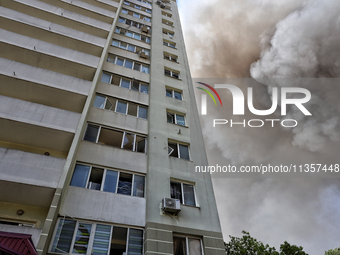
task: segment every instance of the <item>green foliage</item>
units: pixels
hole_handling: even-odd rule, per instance
[[[331,249],[325,252],[325,255],[340,255],[340,246],[339,248]]]
[[[275,247],[270,247],[267,243],[266,245],[254,238],[250,236],[248,232],[242,231],[243,235],[241,238],[237,237],[230,236],[230,242],[225,244],[226,254],[229,255],[309,255],[303,251],[303,247],[299,247],[295,245],[292,245],[285,241],[280,247],[280,252],[276,251]],[[334,255],[332,254],[326,254],[329,255]],[[339,253],[335,255],[340,255]]]

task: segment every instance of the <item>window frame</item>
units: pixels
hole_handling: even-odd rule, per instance
[[[92,254],[94,243],[97,227],[97,225],[108,226],[110,227],[110,234],[107,253],[106,254],[110,253],[112,235],[114,227],[119,228],[127,228],[126,237],[126,248],[125,253],[127,254],[129,246],[130,229],[142,231],[142,254],[144,254],[144,244],[145,232],[143,228],[135,227],[124,226],[112,224],[107,224],[99,222],[93,222],[85,220],[66,217],[63,217],[58,217],[58,218],[54,227],[53,233],[48,250],[48,253],[55,254],[80,254],[78,253],[73,253],[74,246],[79,224],[87,224],[91,225],[91,229],[89,239],[88,245],[85,254]],[[65,221],[66,220],[75,222],[75,226],[73,230],[71,244],[68,252],[62,251],[52,251],[53,245],[57,237],[57,233],[61,220]],[[62,228],[62,224],[60,231],[56,244],[57,248]]]
[[[147,136],[134,133],[129,131],[117,129],[109,127],[102,126],[98,124],[91,123],[87,123],[87,124],[83,137],[82,141],[92,142],[88,140],[85,140],[86,133],[88,129],[89,126],[96,127],[98,127],[98,131],[97,132],[95,142],[92,143],[99,144],[98,142],[99,138],[102,128],[118,132],[123,132],[122,140],[121,142],[121,146],[119,147],[114,146],[105,144],[103,145],[108,146],[115,148],[122,149],[124,150],[125,148],[123,147],[124,143],[124,140],[127,134],[132,134],[134,135],[133,150],[127,150],[130,151],[140,153],[147,154]],[[137,140],[137,136],[145,138],[144,152],[138,152],[137,150],[137,146],[136,142]]]
[[[107,58],[107,62],[113,64],[121,66],[133,70],[144,73],[149,74],[150,74],[150,65],[148,65],[144,63],[132,60],[133,59],[128,59],[120,56],[109,53]],[[126,66],[127,61],[132,62],[132,67],[130,68]],[[117,64],[118,60],[123,60],[123,61],[122,65]],[[140,66],[137,71],[135,68],[136,64],[139,64]],[[147,72],[143,72],[144,68],[146,68]],[[109,59],[114,59],[114,61],[109,61]]]
[[[194,207],[198,207],[197,199],[196,194],[196,187],[195,183],[184,181],[172,178],[170,178],[170,196],[172,199],[171,194],[171,183],[173,183],[180,184],[181,186],[181,205],[189,206]],[[191,205],[185,204],[184,191],[183,187],[184,183],[186,185],[190,185],[194,188],[193,189],[194,205]]]
[[[174,49],[178,49],[176,47],[176,43],[167,41],[165,40],[163,40],[163,45]]]
[[[128,89],[134,91],[145,94],[148,94],[149,90],[149,84],[140,81],[135,79],[128,78],[104,71],[103,70],[102,76],[103,77],[104,73],[106,75],[110,75],[110,79],[108,84],[116,86],[127,89],[127,88],[123,86],[121,86],[122,84],[122,80],[129,80],[129,87]],[[132,85],[134,81],[137,81],[139,86],[139,90],[137,91],[132,89]],[[119,85],[113,84],[112,81],[114,76],[118,77],[119,79]],[[142,86],[147,87],[147,93],[144,93],[142,90]],[[102,80],[102,79],[101,77],[101,82],[107,83],[103,81]]]
[[[162,15],[167,17],[172,18],[172,14],[162,11]]]
[[[133,195],[135,191],[135,176],[139,176],[144,177],[143,192],[143,196],[140,198],[145,198],[145,190],[146,192],[145,185],[145,175],[127,172],[116,169],[102,167],[89,164],[85,163],[77,162],[79,163],[76,163],[74,168],[73,170],[72,177],[70,182],[70,186],[82,188],[92,190],[97,190],[89,188],[90,178],[91,173],[93,168],[98,168],[103,169],[103,174],[100,189],[96,191],[106,192],[116,194],[125,195],[127,194],[124,194],[118,193],[119,184],[119,180],[121,173],[126,174],[130,174],[132,175],[131,188],[130,195],[127,196],[134,197],[141,197],[139,196],[135,196]],[[77,165],[87,166],[90,167],[85,185],[85,187],[80,187],[75,185],[71,185],[75,171]],[[108,171],[113,171],[117,172],[117,178],[116,183],[115,190],[114,192],[106,191],[104,189],[105,187],[105,183]]]
[[[142,105],[135,102],[132,102],[124,100],[118,98],[112,97],[97,93],[95,98],[97,98],[97,96],[104,97],[105,97],[104,103],[103,104],[103,108],[93,105],[93,107],[95,107],[99,109],[106,110],[118,113],[135,117],[140,119],[144,119],[147,120],[148,118],[148,106]],[[127,104],[126,113],[117,112],[117,108],[118,104],[119,101],[128,103]],[[108,98],[112,98],[116,100],[115,104],[114,109],[107,109],[105,108]],[[130,103],[131,104],[133,104],[137,105],[137,114],[136,116],[129,114],[128,115]],[[146,118],[140,117],[139,115],[140,111],[140,107],[145,108],[146,108],[147,112],[147,114]]]
[[[121,49],[129,51],[129,52],[133,52],[139,54],[141,52],[145,52],[150,58],[150,50],[145,48],[143,48],[139,46],[128,43],[115,39],[113,39],[111,43],[112,48],[113,47],[116,47]],[[128,49],[129,47],[130,46],[134,47],[134,51],[131,51]],[[122,43],[125,43],[126,45],[125,49],[122,47]],[[118,46],[113,45],[113,42],[118,42]],[[137,51],[137,48],[141,48],[141,51]]]
[[[162,28],[162,33],[166,35],[168,35],[172,40],[175,36],[175,33],[172,31]]]
[[[191,145],[187,144],[171,140],[168,140],[168,148],[169,148],[173,149],[173,150],[173,151],[169,152],[171,153],[168,152],[168,156],[189,161],[191,161],[190,146]],[[188,150],[188,157],[189,157],[188,159],[181,157],[180,148],[180,146],[178,145],[186,146]],[[177,154],[179,156],[175,157],[177,156],[171,156],[172,152],[174,151],[175,150],[174,149],[173,148],[169,147],[169,143],[172,144],[176,144]]]
[[[178,56],[165,52],[163,52],[163,58],[172,62],[179,63],[178,60]]]
[[[200,240],[201,255],[204,255],[204,250],[203,241],[201,237],[189,236],[181,234],[174,233],[173,235],[173,239],[174,237],[185,238],[186,240],[186,251],[187,251],[185,255],[190,255],[189,250],[189,239],[193,239]]]
[[[129,38],[130,38],[141,41],[145,43],[146,43],[150,44],[151,42],[151,37],[137,33],[131,31],[124,28],[118,27],[116,27],[115,32],[117,34],[123,35]],[[126,35],[128,31],[132,35],[131,37]],[[135,37],[136,35],[139,36],[140,39],[138,39]],[[123,30],[124,34],[121,33]],[[145,40],[142,39],[145,38]]]
[[[175,78],[173,79],[181,80],[180,76],[180,72],[178,71],[173,71],[172,69],[165,67],[164,68],[164,75],[168,77]],[[170,72],[170,75],[168,75],[167,76],[166,71]],[[177,78],[176,76],[175,74],[177,74]]]
[[[167,117],[167,123],[169,123],[184,127],[187,127],[186,116],[187,115],[183,113],[179,113],[169,110],[166,111],[167,115],[167,116],[171,114],[172,115],[174,116],[173,120],[175,121],[173,122],[169,122]],[[177,119],[177,116],[179,116],[183,117],[184,121],[184,125],[178,124],[177,121],[178,123]]]
[[[162,24],[169,25],[167,26],[174,27],[173,22],[169,21],[165,19],[162,19]]]
[[[169,87],[165,87],[166,92],[165,90],[166,93],[168,89],[168,91],[171,91],[171,95],[173,95],[169,98],[172,98],[178,100],[183,101],[183,91],[175,89]],[[175,96],[175,92],[180,93],[181,97],[181,99],[176,98]],[[169,97],[167,94],[167,93],[165,94],[167,98],[168,97]]]

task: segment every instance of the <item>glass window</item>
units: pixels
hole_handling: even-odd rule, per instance
[[[151,19],[147,17],[145,17],[144,20],[150,22],[151,22]]]
[[[135,116],[137,117],[138,107],[138,105],[133,103],[129,103],[128,110],[128,115]]]
[[[116,59],[116,57],[112,55],[109,54],[107,60],[107,62],[112,63],[114,64]]]
[[[144,84],[141,84],[141,88],[140,92],[147,94],[148,94],[148,85]]]
[[[108,110],[112,110],[114,111],[116,106],[116,102],[117,100],[113,98],[107,98],[106,100],[105,109]]]
[[[167,69],[164,69],[164,74],[168,76],[171,76],[171,71]]]
[[[129,60],[125,60],[124,68],[125,67],[131,69],[132,69],[133,63],[133,62]]]
[[[84,165],[76,164],[71,182],[71,184],[69,185],[73,186],[85,188],[86,186],[87,181],[89,172],[90,170],[90,166]]]
[[[138,136],[137,134],[136,139],[136,151],[139,152],[145,153],[146,149],[146,138],[144,137]]]
[[[132,38],[133,37],[133,33],[129,31],[127,31],[126,33],[126,37],[127,36]]]
[[[88,189],[99,190],[101,189],[101,186],[103,175],[104,170],[100,168],[98,168],[92,167],[90,176],[88,184]]]
[[[175,123],[175,115],[172,113],[167,112],[167,122],[170,123]]]
[[[135,52],[135,46],[131,45],[128,45],[128,49],[126,50],[133,52]]]
[[[116,171],[111,170],[107,170],[106,173],[104,188],[103,190],[109,192],[115,193],[116,192],[117,180],[118,176],[118,172]]]
[[[170,182],[170,192],[171,198],[175,199],[179,199],[181,204],[182,202],[182,192],[181,183],[175,182]]]
[[[138,91],[139,91],[139,82],[137,81],[133,81],[132,85],[131,90]]]
[[[110,241],[111,226],[99,224],[96,224],[95,236],[94,237],[92,251],[91,255],[106,255],[109,248]]]
[[[187,205],[194,206],[196,205],[195,201],[194,186],[192,185],[183,183],[183,188],[184,204]]]
[[[125,24],[123,23],[125,23],[125,19],[123,18],[119,18],[118,22]]]
[[[148,108],[144,107],[139,106],[138,117],[142,118],[147,119],[147,109]]]
[[[138,229],[131,229],[130,227],[129,234],[128,250],[127,254],[135,254],[142,255],[143,253],[143,231]]]
[[[145,9],[146,12],[151,14],[151,10],[149,9]]]
[[[123,148],[129,150],[133,151],[134,143],[135,135],[130,133],[125,133],[123,143]]]
[[[127,234],[128,230],[127,228],[119,227],[114,226],[112,229],[112,234],[111,245],[110,254],[116,255],[126,255],[126,254]]]
[[[127,45],[128,44],[124,42],[120,42],[120,48],[125,49],[126,49]]]
[[[123,133],[122,131],[112,130],[104,128],[101,128],[101,131],[99,136],[98,143],[107,145],[115,147],[121,148],[122,139],[123,137]]]
[[[103,73],[101,78],[101,82],[110,83],[111,75],[104,72]]]
[[[120,77],[113,75],[112,79],[111,84],[118,86],[119,86],[120,82]]]
[[[133,12],[133,17],[140,18],[140,14],[134,13]],[[139,8],[140,8],[140,7],[139,6]]]
[[[124,79],[122,79],[121,82],[121,87],[123,87],[129,89],[130,87],[130,80]]]
[[[61,253],[59,252],[69,253],[71,246],[74,230],[76,225],[76,221],[72,220],[65,219],[61,219],[59,222],[58,226],[53,243],[51,251],[54,252]]]
[[[92,224],[79,223],[77,231],[73,249],[73,253],[80,254],[85,254],[87,251],[87,249],[89,241],[92,225]]]
[[[116,28],[115,33],[120,33],[120,28]]]
[[[176,114],[176,124],[180,125],[185,126],[185,119],[183,115]]]
[[[135,8],[141,10],[141,7],[137,5],[135,5]]]
[[[149,71],[149,67],[142,65],[142,70],[140,70],[144,73],[147,73],[148,75]]]
[[[168,97],[172,97],[172,90],[168,89],[166,89],[166,96]]]
[[[145,178],[144,176],[136,175],[134,177],[134,183],[133,196],[142,197],[144,197],[144,188]]]
[[[123,66],[124,63],[124,59],[121,58],[117,58],[116,64],[120,66]]]
[[[180,100],[182,100],[182,96],[181,92],[175,91],[174,92],[174,98]]]
[[[141,35],[137,34],[134,34],[134,38],[138,40],[141,40]]]
[[[127,14],[128,14],[128,11],[126,9],[122,9],[122,13]]]
[[[94,105],[95,107],[103,109],[104,107],[106,97],[100,96],[98,95],[97,94],[94,102]]]
[[[113,46],[119,47],[119,41],[115,40],[113,40],[111,44]]]
[[[132,179],[132,174],[122,173],[120,173],[118,185],[118,189],[117,192],[118,194],[131,195]]]
[[[96,142],[97,138],[97,136],[99,128],[98,126],[88,125],[87,129],[85,133],[84,140],[92,142]]]
[[[184,159],[189,160],[189,150],[188,146],[180,144],[179,145],[180,158]]]
[[[124,2],[125,5],[130,5],[130,3],[125,1]]]
[[[126,114],[127,108],[127,103],[123,101],[118,100],[116,111],[117,112],[121,113]]]
[[[137,63],[134,63],[134,68],[133,69],[137,71],[140,71],[141,64]]]
[[[177,145],[178,144],[169,142],[168,145],[168,152],[169,156],[176,157],[178,157],[178,152]]]

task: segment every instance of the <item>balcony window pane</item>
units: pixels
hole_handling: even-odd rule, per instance
[[[101,78],[101,82],[110,83],[111,75],[107,73],[104,73],[104,71]]]
[[[141,40],[141,35],[137,34],[134,34],[134,38],[138,40]]]
[[[184,203],[186,205],[194,206],[196,205],[195,203],[194,186],[192,185],[183,183],[183,187]]]
[[[112,235],[110,251],[110,255],[126,255],[126,251],[127,233],[127,228],[113,226],[112,231]]]
[[[124,67],[132,69],[133,63],[132,61],[126,60],[125,61]]]
[[[138,91],[139,91],[139,82],[137,81],[133,81],[132,85],[131,90]]]
[[[122,79],[121,82],[121,87],[123,87],[129,89],[130,87],[130,80],[124,79]]]
[[[126,33],[126,37],[127,36],[132,38],[133,37],[133,33],[129,31],[127,31]]]
[[[137,5],[135,5],[135,8],[141,10],[141,7]]]
[[[127,43],[123,42],[120,43],[120,48],[125,49],[126,49],[127,45]]]
[[[116,112],[117,112],[121,113],[126,114],[127,108],[127,103],[123,101],[121,101],[119,100],[117,104]]]
[[[189,160],[189,151],[188,146],[179,144],[180,158],[184,159]]]
[[[80,254],[86,254],[90,236],[92,224],[89,224],[79,223],[77,232],[73,249],[73,253]]]
[[[125,23],[125,19],[123,18],[119,18],[118,22],[125,24],[123,23]]]
[[[104,170],[100,168],[98,168],[92,167],[90,176],[88,185],[87,189],[100,190],[101,188],[101,186],[103,175]]]
[[[137,117],[137,106],[138,108],[137,104],[131,103],[129,103],[128,110],[128,115],[135,116]]]
[[[125,134],[123,144],[123,148],[129,150],[131,150],[132,152],[133,148],[135,135],[134,134],[126,133]]]
[[[110,241],[111,226],[99,224],[97,224],[96,227],[94,239],[93,243],[93,247],[91,255],[103,255],[108,253]]]
[[[141,118],[147,119],[147,109],[148,108],[139,106],[139,108],[138,117]]]
[[[167,113],[167,122],[170,123],[175,123],[174,114],[172,113]]]
[[[139,152],[145,153],[146,147],[145,149],[146,145],[146,139],[145,137],[137,136],[136,137],[136,151]]]
[[[173,239],[173,245],[174,255],[185,255],[187,254],[186,243],[186,238],[184,237],[178,237],[174,236]]]
[[[140,18],[140,15],[136,13],[133,13],[133,17]]]
[[[118,86],[119,86],[120,82],[120,78],[117,76],[113,76],[111,83],[112,84]]]
[[[148,75],[149,71],[149,67],[142,65],[142,71],[143,73],[147,73]]]
[[[133,229],[130,228],[129,233],[128,252],[128,254],[138,255],[142,255],[143,253],[143,230]]]
[[[147,40],[146,41],[146,36],[143,36],[142,34],[141,39],[142,41],[146,42]]]
[[[122,13],[127,14],[129,12],[125,9],[122,9]]]
[[[96,142],[98,132],[99,128],[98,126],[88,125],[87,129],[85,133],[84,140],[92,142]]]
[[[180,92],[174,91],[174,98],[177,99],[182,100],[182,94]]]
[[[112,63],[114,64],[115,62],[116,57],[112,55],[108,55],[107,62]]]
[[[135,46],[132,45],[128,45],[128,51],[135,52]]]
[[[138,63],[136,63],[135,62],[134,67],[133,69],[137,71],[140,71],[140,66],[142,66]]]
[[[119,33],[118,34],[120,33],[120,28],[116,28],[115,33]]]
[[[113,40],[111,44],[113,46],[119,47],[119,41],[115,40]]]
[[[116,64],[120,66],[123,66],[124,63],[124,59],[121,58],[117,58]]]
[[[183,115],[180,115],[176,114],[176,123],[179,125],[185,126],[185,119]]]
[[[132,178],[132,174],[122,173],[120,173],[119,179],[118,188],[117,192],[118,194],[131,195]]]
[[[86,183],[87,181],[90,168],[90,166],[76,164],[71,182],[71,184],[69,185],[73,186],[85,188],[86,187]]]
[[[136,175],[134,177],[134,185],[133,196],[142,197],[144,197],[144,186],[145,180],[144,176]]]
[[[115,147],[121,148],[121,145],[123,137],[123,132],[119,131],[102,128],[101,131],[98,141],[98,143],[107,145]]]
[[[97,95],[96,96],[94,103],[94,107],[100,108],[103,109],[104,107],[104,105],[106,97],[101,96]]]
[[[121,35],[125,35],[127,31],[124,29],[120,29],[120,33]]]
[[[165,68],[164,73],[165,75],[170,76],[171,76],[171,71],[166,69]]]
[[[114,111],[115,109],[116,103],[116,99],[112,98],[107,98],[105,108],[106,110],[110,110]]]
[[[144,84],[141,84],[141,88],[140,92],[147,94],[148,94],[148,85]]]
[[[52,247],[51,251],[53,252],[60,253],[60,252],[69,253],[71,246],[72,239],[76,224],[76,222],[72,220],[62,219],[61,219],[58,226],[55,237]]]
[[[146,42],[149,43],[150,43],[151,40],[150,37],[146,37]]]
[[[102,190],[109,192],[115,193],[116,192],[117,180],[118,176],[118,172],[116,171],[111,170],[107,170],[105,180],[104,189]]]

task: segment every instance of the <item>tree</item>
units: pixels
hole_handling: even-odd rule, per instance
[[[325,255],[340,255],[340,246],[339,248],[331,249],[327,251],[325,251]]]
[[[242,231],[243,235],[241,238],[237,237],[230,236],[230,242],[225,244],[226,254],[229,255],[309,255],[303,251],[303,247],[289,244],[287,241],[280,245],[280,252],[276,251],[275,247],[271,247],[267,244],[264,244],[256,239],[250,236],[248,232]],[[329,255],[334,255],[332,254],[326,254]],[[340,254],[333,254],[336,255],[340,255]]]

